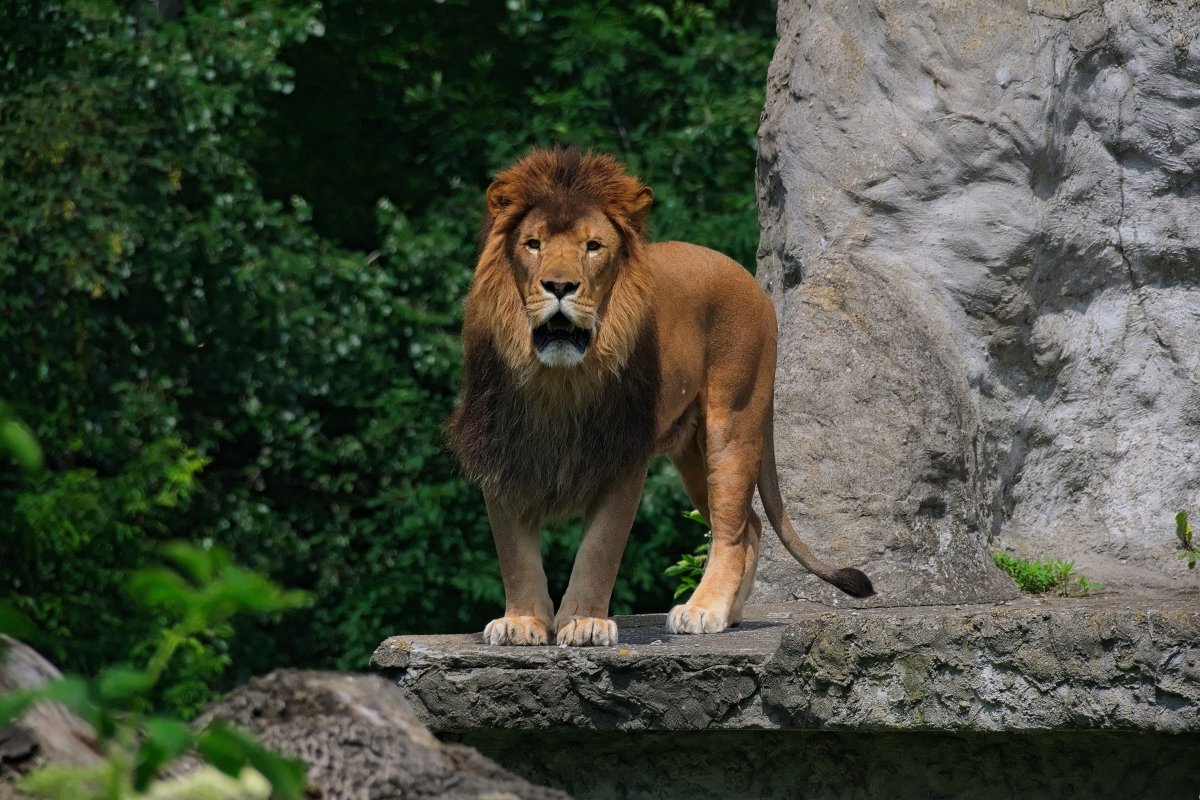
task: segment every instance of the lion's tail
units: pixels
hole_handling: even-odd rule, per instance
[[[758,483],[758,490],[769,521],[787,550],[807,569],[815,575],[853,597],[864,598],[874,595],[875,591],[868,576],[858,569],[847,567],[835,569],[820,560],[800,537],[785,512],[780,491],[775,455],[772,407],[766,421],[762,463]]]

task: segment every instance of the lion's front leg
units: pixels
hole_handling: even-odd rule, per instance
[[[505,615],[488,623],[483,632],[484,643],[495,645],[548,645],[553,637],[553,606],[548,590],[540,552],[540,517],[515,514],[488,498],[487,508],[498,556],[505,593]]]
[[[640,499],[646,473],[646,465],[642,465],[603,491],[585,513],[583,538],[575,559],[569,584],[555,619],[558,644],[577,646],[610,646],[618,643],[617,625],[608,616],[609,603],[623,553]]]

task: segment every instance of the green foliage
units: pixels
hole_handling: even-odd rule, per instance
[[[1041,561],[1020,558],[996,551],[993,555],[993,562],[1011,577],[1022,592],[1037,594],[1053,591],[1062,596],[1086,595],[1102,588],[1103,584],[1092,581],[1074,571],[1074,563],[1053,559],[1045,559]]]
[[[33,703],[46,698],[63,704],[92,725],[103,760],[99,765],[82,767],[60,765],[37,770],[21,781],[17,788],[29,795],[60,800],[124,800],[150,790],[161,767],[193,748],[224,774],[237,777],[248,767],[263,775],[277,798],[299,800],[305,787],[303,765],[267,750],[251,736],[217,723],[198,733],[176,718],[148,715],[157,685],[163,680],[174,657],[187,643],[227,633],[229,619],[240,613],[276,613],[296,608],[309,600],[303,593],[283,590],[268,580],[232,563],[228,554],[219,548],[204,549],[176,541],[163,549],[174,568],[146,568],[132,575],[127,590],[144,609],[163,611],[172,622],[161,632],[156,649],[143,668],[119,664],[106,667],[92,680],[70,675],[41,687],[0,696],[0,727]]]
[[[697,510],[682,513],[683,517],[704,526],[709,532],[705,534],[705,541],[696,546],[695,550],[691,553],[684,554],[679,561],[664,570],[666,576],[676,578],[678,582],[673,593],[673,598],[677,599],[696,588],[703,574],[707,559],[711,542],[711,526],[701,513]]]
[[[469,283],[488,176],[532,145],[566,141],[616,151],[655,187],[657,233],[716,246],[751,265],[757,241],[753,192],[754,138],[774,26],[771,4],[624,2],[597,7],[535,0],[502,4],[409,0],[387,5],[330,0],[318,18],[307,1],[245,0],[185,4],[178,20],[139,19],[117,0],[13,0],[0,17],[0,359],[0,382],[9,406],[0,422],[0,441],[30,465],[29,433],[40,442],[45,470],[0,470],[0,597],[44,631],[48,656],[70,670],[97,676],[106,666],[153,658],[169,606],[141,616],[123,588],[131,571],[155,563],[163,542],[221,543],[239,562],[316,598],[287,622],[233,620],[180,642],[155,692],[155,702],[190,715],[230,681],[283,664],[359,668],[387,633],[478,629],[503,605],[501,584],[483,503],[446,454],[440,430],[458,394],[460,303]],[[670,467],[654,467],[613,597],[613,613],[663,608],[674,584],[662,572],[683,536],[671,510],[686,502]],[[579,534],[574,523],[549,529],[544,545],[551,586],[563,589]]]
[[[234,778],[210,767],[202,767],[197,770],[175,778],[154,781],[145,793],[137,793],[128,786],[118,789],[115,795],[123,800],[221,800],[266,800],[284,795],[272,795],[272,785],[257,771],[246,769]],[[19,782],[19,788],[28,796],[67,800],[91,797],[110,797],[115,796],[106,788],[111,777],[106,763],[90,767],[82,767],[51,765],[30,774]]]
[[[1178,556],[1181,560],[1186,560],[1188,569],[1194,569],[1200,557],[1200,545],[1193,543],[1193,530],[1186,511],[1182,510],[1175,517],[1177,537],[1182,545],[1182,549]]]
[[[269,193],[282,199],[299,193],[312,203],[318,229],[354,247],[373,248],[378,240],[369,213],[377,197],[387,196],[421,228],[443,216],[446,204],[462,203],[471,212],[460,216],[458,265],[470,265],[483,192],[491,175],[533,146],[567,143],[615,152],[656,190],[652,224],[659,238],[685,240],[712,246],[753,268],[759,236],[754,192],[755,138],[775,31],[774,3],[619,0],[599,4],[540,0],[484,4],[460,0],[435,3],[418,0],[366,5],[348,0],[327,1],[325,36],[288,51],[287,60],[296,69],[295,92],[271,98],[259,156]]]

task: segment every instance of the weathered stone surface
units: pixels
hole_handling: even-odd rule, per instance
[[[882,594],[876,603],[954,602],[1011,596],[1011,584],[992,568],[987,552],[1002,544],[1022,554],[1073,559],[1086,574],[1122,590],[1200,588],[1200,571],[1189,573],[1174,557],[1172,514],[1200,502],[1200,17],[1197,2],[1066,0],[931,2],[782,0],[779,10],[780,43],[770,70],[758,174],[762,235],[758,275],[777,303],[781,323],[776,422],[781,478],[793,518],[809,525],[818,551],[834,562],[864,566]],[[835,599],[834,591],[803,574],[773,537],[767,537],[755,600]]]
[[[716,636],[673,636],[665,630],[665,614],[618,618],[621,643],[615,647],[590,648],[528,647],[498,647],[483,644],[479,635],[399,636],[384,641],[373,654],[371,666],[398,682],[422,720],[439,732],[494,728],[703,729],[726,726],[771,726],[757,702],[759,678],[779,642],[785,623],[760,617]]]
[[[11,783],[20,776],[49,763],[88,765],[96,763],[99,758],[94,732],[88,724],[59,703],[42,701],[27,709],[12,725],[0,726],[0,800],[23,797],[12,790]],[[4,634],[0,634],[0,694],[38,687],[63,677],[58,669],[30,647]]]
[[[785,630],[777,656],[767,665],[763,680],[763,705],[785,714],[787,727],[868,730],[1010,731],[1029,730],[1138,730],[1167,732],[1200,731],[1200,612],[1195,603],[1132,604],[1124,602],[1073,602],[933,615],[923,610],[854,616],[829,612]]]
[[[377,676],[283,670],[250,681],[205,712],[198,725],[220,718],[255,734],[266,746],[306,762],[310,784],[331,800],[357,798],[376,800],[406,800],[420,798],[451,800],[566,800],[568,794],[536,786],[511,774],[468,746],[441,743],[418,722],[407,702],[395,688]]]
[[[869,609],[834,612],[812,605],[753,607],[744,627],[714,636],[672,636],[665,631],[662,615],[618,619],[623,644],[612,648],[502,647],[484,646],[477,635],[392,637],[378,647],[371,664],[401,686],[422,721],[436,731],[459,733],[492,729],[695,730],[762,728],[909,731],[1131,730],[1149,732],[1200,732],[1200,604],[1192,599],[1108,598],[1021,600],[1009,604],[911,609]]]

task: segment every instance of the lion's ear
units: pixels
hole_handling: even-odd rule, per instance
[[[505,208],[510,207],[513,201],[508,183],[497,179],[488,188],[486,192],[486,198],[487,210],[490,217],[495,218],[501,214]]]
[[[629,207],[630,211],[631,217],[637,220],[643,220],[648,213],[653,202],[653,192],[651,188],[644,186],[639,189]]]

